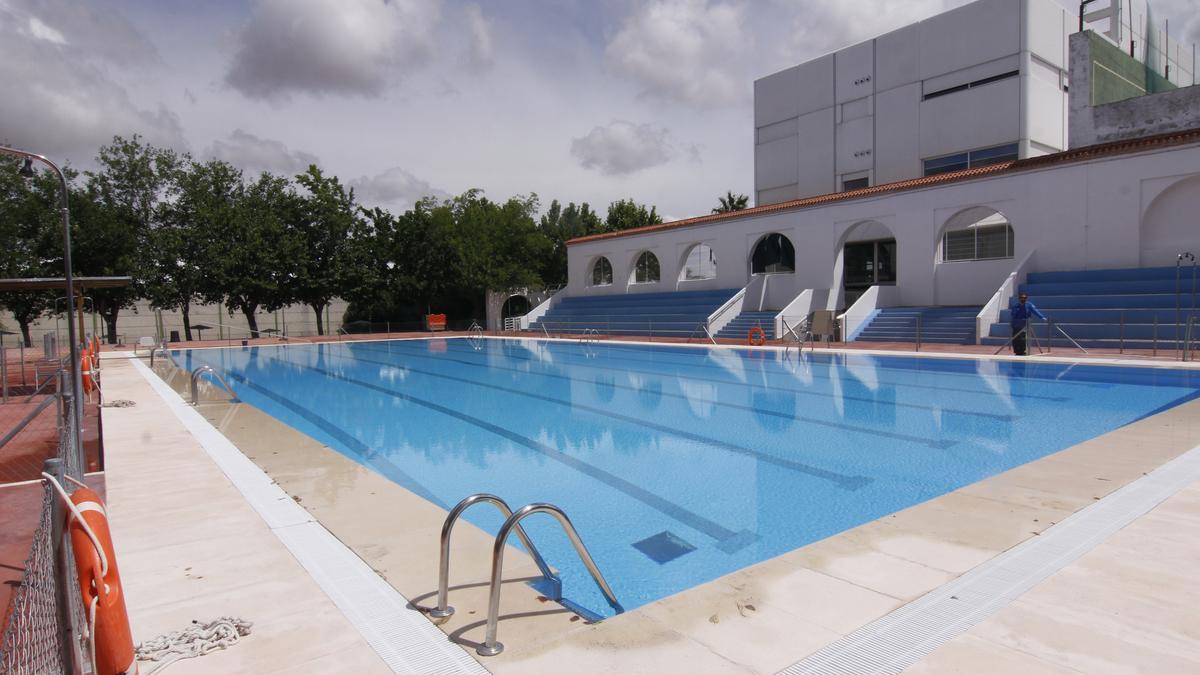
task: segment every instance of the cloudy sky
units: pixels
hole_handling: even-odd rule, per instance
[[[88,168],[98,146],[118,135],[142,134],[149,142],[189,152],[198,159],[222,158],[250,172],[296,173],[315,162],[355,187],[361,202],[398,211],[422,195],[448,195],[479,187],[496,200],[531,191],[548,200],[588,201],[601,210],[623,196],[656,205],[669,218],[706,213],[726,190],[752,192],[752,85],[753,79],[961,4],[964,0],[512,0],[485,2],[424,0],[0,0],[0,83],[0,140]],[[1200,41],[1200,21],[1189,0],[1155,2],[1157,14],[1171,19],[1173,33]]]

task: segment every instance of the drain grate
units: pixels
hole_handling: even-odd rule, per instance
[[[635,548],[660,565],[668,562],[696,550],[695,546],[667,530],[632,544]]]
[[[1200,477],[1200,447],[1197,447],[1072,515],[1042,533],[980,565],[956,579],[831,644],[781,672],[787,675],[900,673],[948,641],[977,624],[1065,566]]]

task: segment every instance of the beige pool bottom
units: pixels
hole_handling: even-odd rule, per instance
[[[531,560],[515,551],[507,559],[498,638],[507,646],[504,654],[479,660],[496,673],[561,672],[576,661],[585,672],[677,672],[682,663],[692,672],[773,673],[985,561],[1200,443],[1200,401],[1194,401],[967,487],[597,624],[590,624],[533,591],[523,581],[537,576]],[[418,607],[435,604],[438,538],[445,511],[248,405],[211,401],[200,404],[199,411],[333,533]],[[483,638],[492,537],[464,521],[455,531],[450,601],[459,611],[440,627],[471,653]],[[164,374],[177,389],[182,388],[181,370]]]

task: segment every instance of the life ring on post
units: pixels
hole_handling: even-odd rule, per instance
[[[71,539],[85,616],[91,628],[95,672],[99,675],[136,675],[138,671],[135,650],[122,586],[104,504],[98,494],[86,487],[80,487],[69,498],[75,508],[68,511],[67,531]]]
[[[766,343],[766,336],[765,331],[760,327],[756,326],[749,329],[747,338],[749,345],[760,346]]]
[[[81,354],[80,368],[81,372],[83,386],[85,393],[91,393],[95,388],[95,384],[94,373],[92,369],[92,359],[89,351],[85,349]]]

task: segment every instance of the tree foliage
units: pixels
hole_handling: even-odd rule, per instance
[[[712,209],[712,213],[717,214],[743,210],[748,207],[749,197],[744,194],[736,194],[728,190],[726,195],[719,198],[719,207]]]
[[[295,177],[265,173],[250,178],[230,164],[216,160],[203,161],[151,145],[136,135],[116,138],[98,150],[94,168],[78,184],[72,171],[70,190],[74,273],[89,276],[132,276],[136,282],[129,288],[88,290],[106,324],[108,341],[116,341],[118,314],[143,298],[156,310],[179,310],[188,340],[192,337],[190,309],[194,303],[220,303],[229,313],[242,312],[254,336],[258,334],[256,314],[300,302],[313,309],[319,332],[325,332],[324,311],[336,297],[350,301],[358,314],[377,319],[415,319],[427,312],[447,312],[457,319],[483,318],[486,291],[561,284],[566,281],[568,241],[577,237],[662,223],[656,208],[626,198],[612,202],[603,218],[587,203],[552,201],[539,218],[540,200],[533,194],[497,201],[474,189],[444,200],[424,198],[400,214],[357,203],[353,190],[315,165]],[[0,274],[7,276],[61,276],[62,268],[61,233],[58,229],[58,185],[48,173],[28,181],[18,176],[16,162],[0,161]],[[28,325],[54,309],[54,292],[0,298],[28,336]]]

